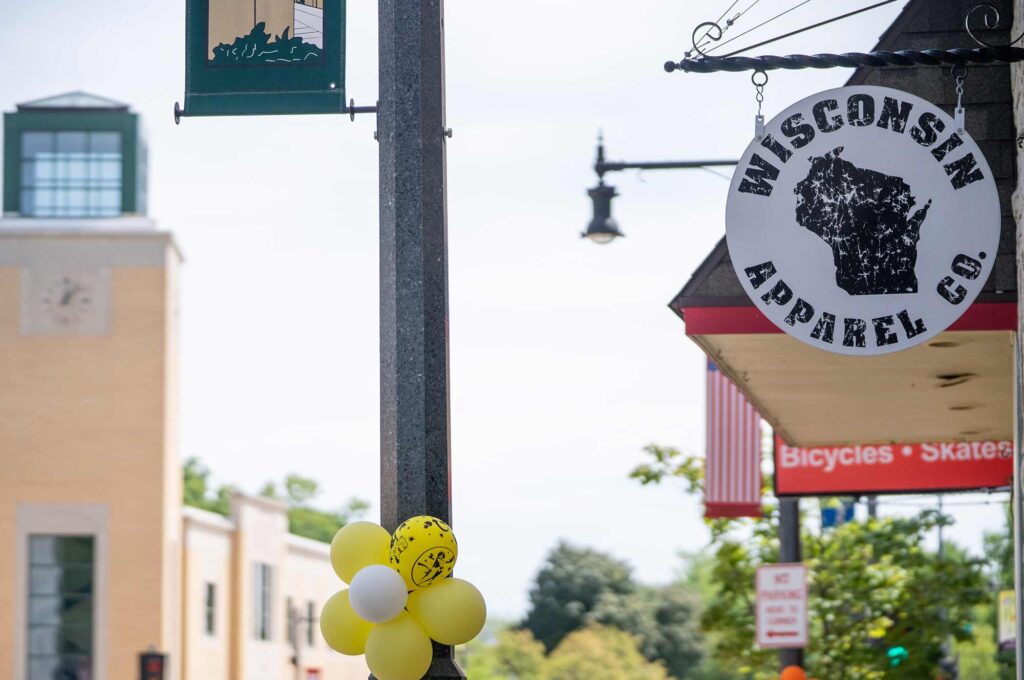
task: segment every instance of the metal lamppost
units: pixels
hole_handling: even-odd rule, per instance
[[[587,192],[593,203],[593,217],[586,230],[581,234],[581,238],[586,238],[597,244],[606,244],[624,235],[611,213],[611,201],[618,193],[613,186],[604,183],[604,173],[632,169],[654,170],[669,169],[690,169],[699,168],[704,169],[715,166],[737,166],[738,160],[713,160],[646,162],[628,162],[606,161],[602,135],[598,136],[597,154],[594,168],[599,180],[598,184]]]

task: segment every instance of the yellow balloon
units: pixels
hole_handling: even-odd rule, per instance
[[[458,550],[457,543],[450,527],[439,519],[428,516],[417,516],[404,521],[395,531],[391,539],[389,560],[390,565],[402,575],[410,591],[426,587],[451,575],[457,558]]]
[[[421,680],[430,667],[433,653],[431,642],[422,628],[409,613],[403,611],[399,616],[385,623],[374,626],[366,642],[365,657],[368,667],[377,680]]]
[[[391,537],[383,527],[368,521],[358,521],[346,525],[337,532],[331,543],[330,556],[332,566],[340,578],[346,583],[350,583],[355,574],[364,567],[375,564],[387,565],[388,561]]]
[[[323,637],[329,646],[340,653],[352,656],[363,654],[366,646],[367,639],[373,627],[371,623],[364,620],[357,615],[350,605],[348,590],[342,590],[331,597],[325,604],[322,610],[320,620],[320,626]]]
[[[428,588],[414,592],[409,598],[407,608],[423,627],[429,637],[443,644],[452,645],[459,645],[467,643],[479,634],[486,622],[486,604],[479,590],[470,583],[464,580],[452,578],[436,583]]]

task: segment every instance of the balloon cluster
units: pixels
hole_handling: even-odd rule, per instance
[[[347,655],[364,654],[370,670],[378,680],[420,680],[429,669],[433,654],[431,639],[446,645],[464,644],[480,633],[486,618],[486,607],[481,593],[467,581],[450,578],[459,551],[455,538],[448,524],[434,517],[420,516],[405,521],[391,535],[379,525],[369,522],[355,522],[340,529],[331,543],[331,562],[336,574],[350,587],[335,594],[324,605],[320,619],[321,632],[330,648]]]

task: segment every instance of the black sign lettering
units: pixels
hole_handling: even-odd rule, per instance
[[[953,305],[957,305],[964,301],[968,291],[962,286],[956,283],[955,288],[951,289],[955,282],[952,277],[946,275],[939,283],[937,287],[937,292],[945,299]]]
[[[815,312],[814,307],[801,298],[797,298],[796,302],[791,310],[787,315],[784,320],[789,326],[794,326],[796,322],[805,323],[809,322],[813,317]]]
[[[741,182],[738,188],[739,192],[770,196],[773,188],[767,180],[777,180],[780,171],[774,166],[755,153],[751,159],[751,164],[745,171],[745,177]]]
[[[847,103],[847,116],[849,123],[853,126],[859,126],[861,127],[870,125],[874,122],[875,114],[875,103],[872,96],[865,94],[856,94],[849,97]]]
[[[945,123],[932,112],[925,112],[919,117],[918,122],[911,130],[911,137],[919,144],[926,147],[932,145],[937,140],[938,134],[945,129]]]
[[[774,303],[778,305],[786,305],[792,298],[792,289],[786,284],[784,280],[780,279],[768,292],[761,296],[762,301],[767,305]]]
[[[982,270],[982,266],[981,262],[964,254],[958,254],[954,259],[951,267],[953,272],[969,280],[977,279]]]
[[[891,97],[884,97],[882,110],[878,121],[877,126],[883,128],[888,128],[895,132],[904,133],[906,128],[906,124],[910,114],[913,105],[908,102],[901,102]]]
[[[955,189],[960,189],[969,184],[984,178],[983,172],[977,167],[977,163],[973,153],[968,153],[967,155],[956,161],[950,163],[943,166],[947,174],[951,176],[951,183]]]
[[[937,161],[942,161],[949,152],[963,144],[963,140],[958,134],[954,133],[944,142],[930,151]]]
[[[838,108],[838,102],[834,99],[828,99],[816,103],[812,109],[816,124],[819,130],[826,133],[835,131],[842,127],[844,123],[841,115],[835,115],[830,120],[826,117],[826,113],[834,111]]]
[[[764,283],[774,276],[777,272],[775,265],[770,260],[761,264],[745,268],[744,271],[751,283],[754,289],[758,288]]]
[[[862,319],[854,318],[844,318],[844,334],[843,345],[849,347],[857,347],[862,348],[866,346],[865,338],[866,324]]]
[[[799,149],[805,146],[814,139],[816,133],[814,129],[810,124],[804,123],[803,114],[797,112],[782,122],[780,128],[783,134],[790,139],[790,143],[795,149]]]
[[[789,160],[793,153],[791,150],[786,148],[769,134],[765,136],[761,143],[762,146],[768,149],[780,159],[784,163]]]
[[[810,336],[812,338],[830,344],[834,342],[834,332],[836,319],[835,315],[827,312],[822,312],[821,316],[818,321]]]
[[[896,314],[901,323],[908,339],[912,338],[927,331],[926,327],[921,318],[912,321],[907,310],[904,310]]]
[[[891,330],[895,322],[894,318],[890,314],[872,319],[876,338],[876,345],[880,347],[887,345],[894,344],[898,341],[898,337]]]

